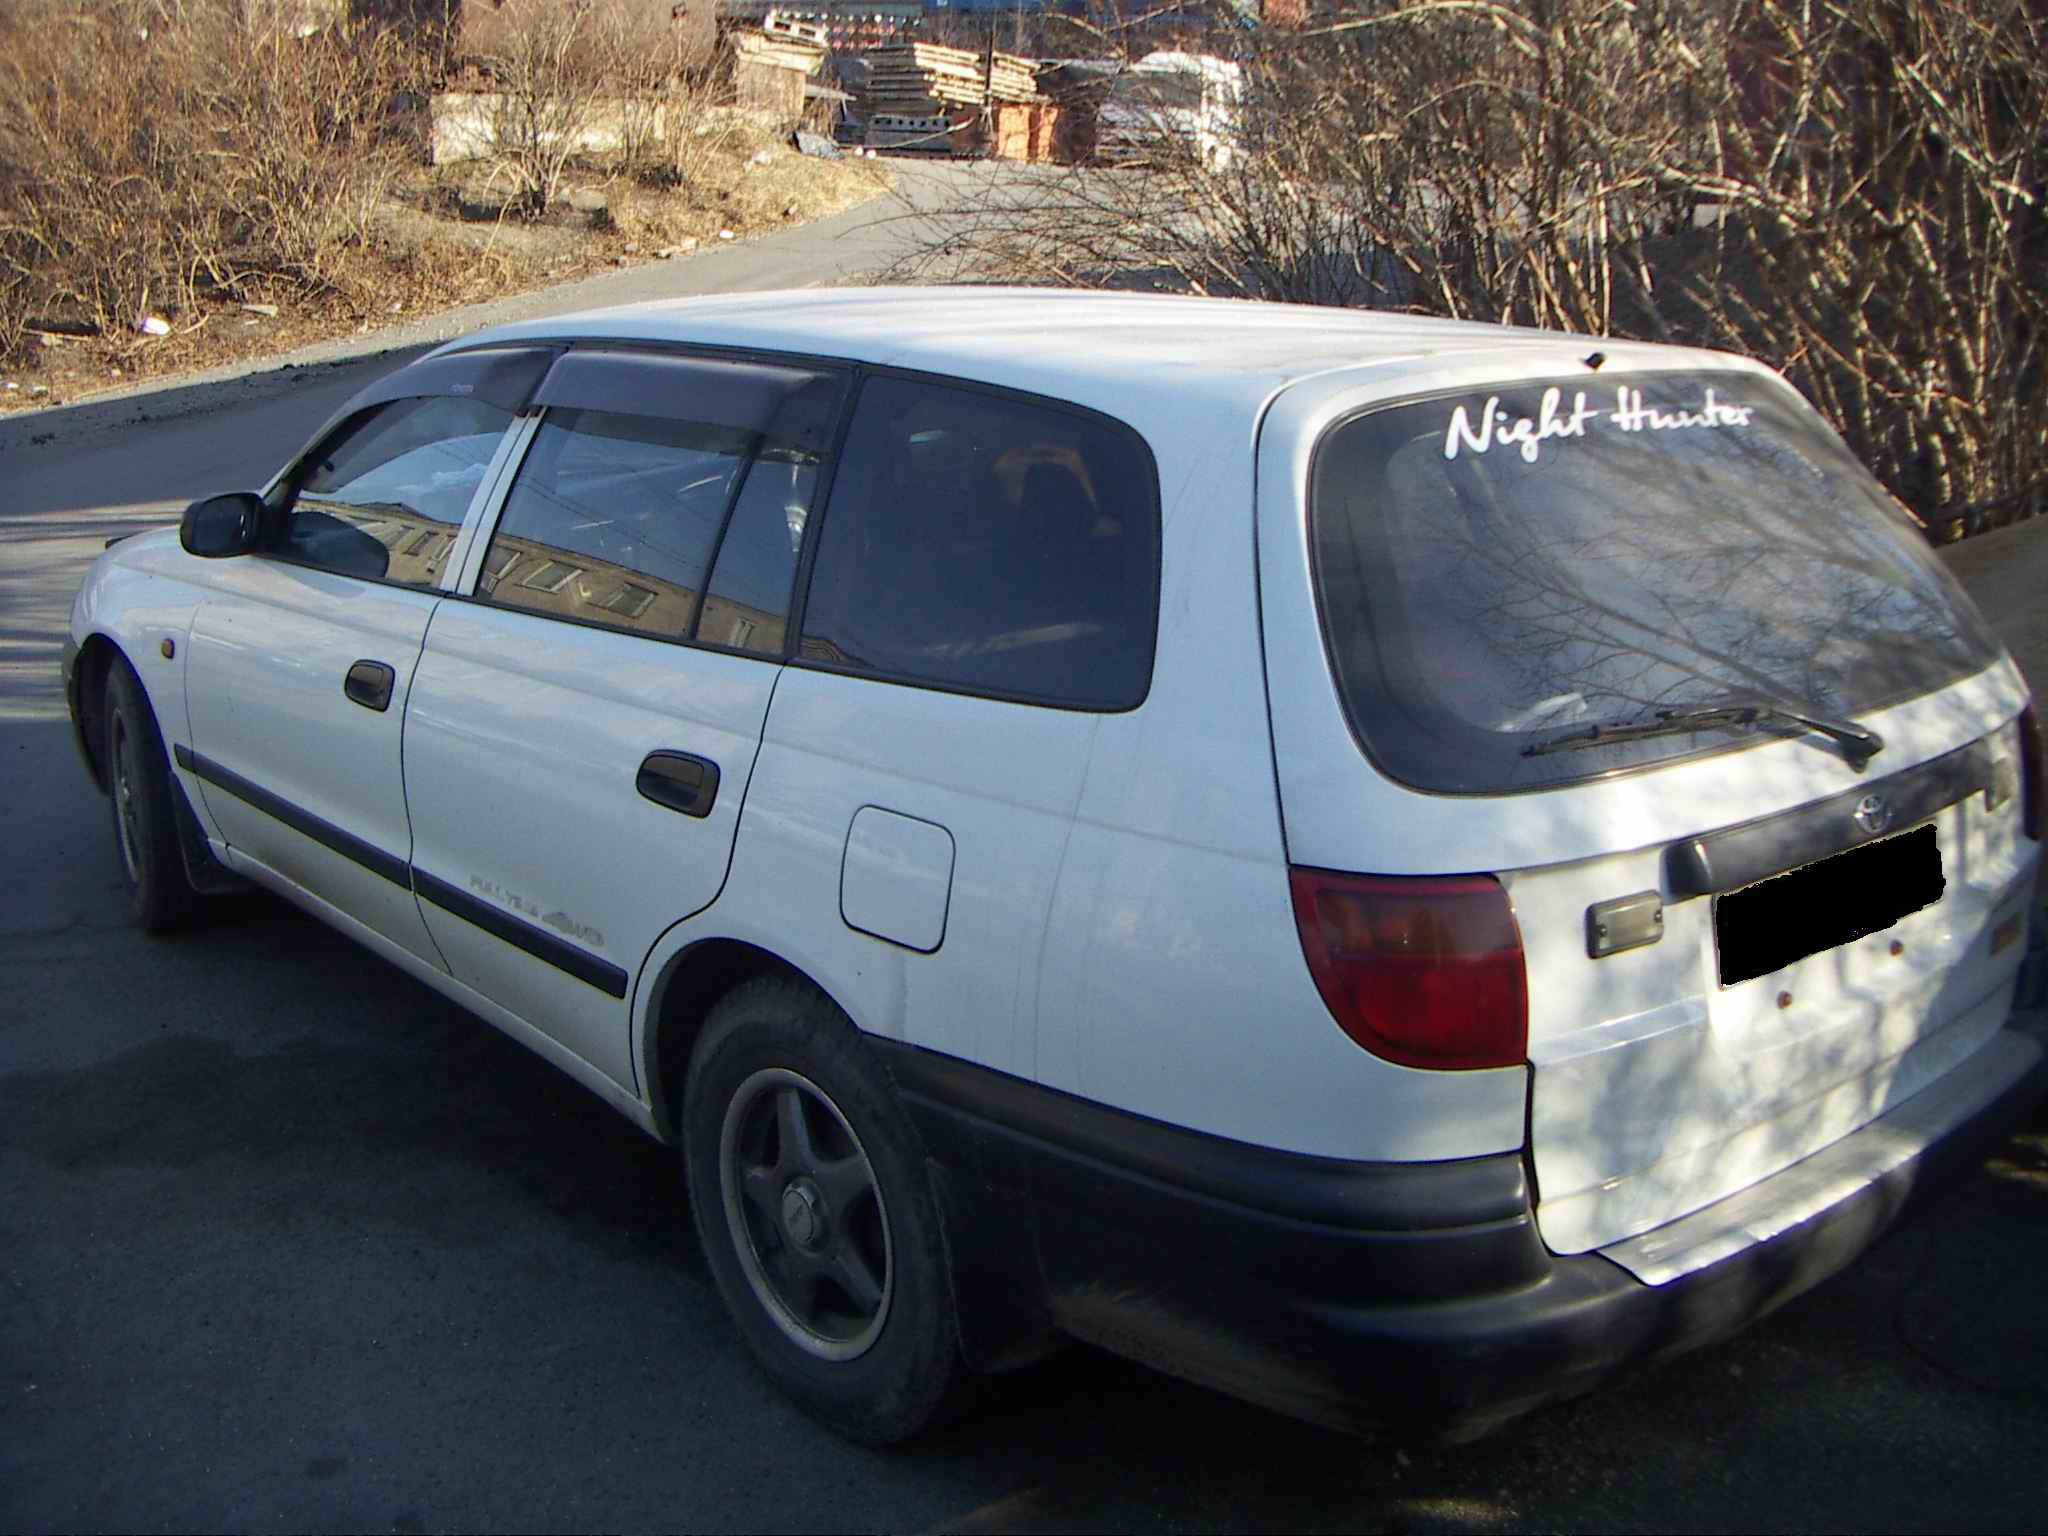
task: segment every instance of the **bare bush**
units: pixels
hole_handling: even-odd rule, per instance
[[[935,220],[914,267],[919,276],[982,275],[1064,284],[1147,283],[1221,295],[1375,307],[1738,347],[1784,367],[1893,489],[1930,519],[1981,527],[2039,508],[2048,471],[2048,423],[2013,404],[2042,398],[2048,295],[2048,231],[2042,203],[2048,151],[2048,24],[2021,0],[1748,0],[1739,6],[1646,0],[1384,0],[1299,35],[1268,33],[1244,55],[1250,85],[1236,154],[1220,165],[1190,142],[1163,135],[1151,171],[1016,175]]]
[[[594,9],[588,5],[551,0],[510,0],[501,17],[494,48],[479,60],[491,78],[490,134],[498,159],[514,180],[514,205],[528,216],[537,216],[557,197],[568,164],[588,148],[600,118],[604,85]]]
[[[701,187],[712,166],[762,136],[758,120],[736,107],[731,83],[710,74],[694,78],[672,94],[652,158],[642,163],[648,179],[664,185]]]
[[[1733,66],[1704,154],[1665,171],[1671,183],[1723,213],[1705,257],[1685,251],[1684,292],[1709,338],[1756,351],[1787,367],[1894,489],[1930,519],[1967,529],[2010,521],[2048,506],[2048,424],[2039,408],[2048,372],[2048,14],[2014,0],[1833,1],[1825,5],[1756,0],[1729,25],[1726,46]]]
[[[974,210],[973,253],[1047,281],[1091,281],[1111,272],[1155,274],[1198,292],[1314,303],[1410,307],[1459,316],[1605,329],[1626,274],[1613,257],[1670,222],[1672,209],[1635,150],[1683,133],[1681,115],[1646,69],[1662,43],[1663,0],[1543,0],[1521,9],[1469,0],[1417,0],[1300,37],[1271,33],[1244,58],[1249,83],[1233,154],[1218,159],[1191,139],[1160,134],[1142,176],[1084,173],[1005,190]],[[1612,82],[1634,77],[1624,101]]]
[[[569,168],[581,157],[601,152],[616,154],[627,165],[646,165],[673,145],[675,117],[703,70],[701,40],[693,30],[630,0],[508,0],[495,12],[486,48],[475,60],[491,81],[491,134],[499,160],[514,180],[514,206],[534,217],[558,198]]]
[[[340,26],[305,37],[281,8],[241,10],[227,5],[25,0],[0,15],[0,91],[11,105],[0,127],[0,343],[44,316],[107,331],[131,328],[149,312],[179,313],[209,294],[238,296],[264,285],[333,292],[354,286],[345,254],[365,243],[371,214],[403,150],[388,137],[393,100],[412,80],[412,57],[386,34]]]
[[[664,49],[657,65],[637,56],[619,72],[632,85],[616,160],[619,170],[653,187],[676,187],[701,183],[712,164],[733,153],[741,141],[756,131],[756,122],[738,109],[731,75],[717,68],[687,32],[681,32]]]

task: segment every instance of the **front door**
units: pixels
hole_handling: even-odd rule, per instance
[[[212,593],[195,616],[188,659],[189,765],[202,783],[206,809],[230,848],[365,928],[438,967],[442,965],[414,900],[408,869],[412,840],[401,773],[400,730],[418,656],[467,512],[484,494],[515,418],[478,398],[430,397],[391,399],[355,413],[318,443],[283,486],[287,505],[262,552],[209,565]]]

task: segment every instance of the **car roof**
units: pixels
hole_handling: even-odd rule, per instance
[[[450,344],[457,347],[530,339],[665,342],[795,353],[967,378],[1075,401],[1131,419],[1205,403],[1255,410],[1276,392],[1299,380],[1340,370],[1373,369],[1395,390],[1402,378],[1437,373],[1453,354],[1500,359],[1505,352],[1526,352],[1531,371],[1581,357],[1594,341],[1620,366],[1728,365],[1725,355],[1561,333],[1375,311],[1130,292],[973,286],[799,290],[674,299],[589,311],[495,328]]]

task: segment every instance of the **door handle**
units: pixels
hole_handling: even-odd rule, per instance
[[[699,819],[709,814],[716,796],[720,776],[718,766],[708,759],[688,753],[658,751],[649,755],[640,766],[636,780],[636,787],[640,795],[659,805]]]
[[[349,669],[344,680],[344,693],[352,702],[377,712],[388,710],[395,684],[395,671],[390,665],[371,660],[358,660]]]

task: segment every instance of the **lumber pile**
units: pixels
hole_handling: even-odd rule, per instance
[[[816,75],[826,57],[827,49],[823,46],[791,35],[761,31],[736,32],[732,39],[738,61],[746,65],[793,71],[805,76]]]
[[[918,42],[882,46],[868,51],[866,97],[870,111],[897,114],[928,114],[961,107],[980,108],[992,102],[1038,103],[1034,64],[1026,58],[998,52],[991,54]]]
[[[831,45],[830,33],[824,25],[785,16],[771,9],[762,22],[762,31],[768,35],[793,39],[828,50]]]

